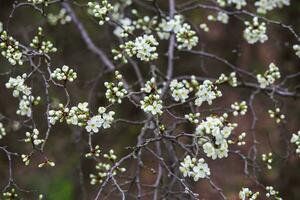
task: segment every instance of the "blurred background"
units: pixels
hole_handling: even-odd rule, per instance
[[[96,79],[99,73],[103,73],[104,67],[94,55],[90,53],[73,23],[53,26],[47,23],[47,17],[42,15],[31,7],[23,7],[15,10],[13,17],[9,19],[13,4],[13,0],[0,0],[0,19],[6,29],[9,20],[8,32],[22,43],[28,45],[36,33],[37,27],[42,26],[48,39],[53,41],[58,51],[52,55],[52,69],[66,65],[72,67],[78,74],[78,80],[68,86],[71,98],[71,105],[76,105],[80,102],[88,101],[88,96],[92,94],[92,100],[91,109],[95,111],[99,106],[107,104],[104,94],[105,89],[103,85],[104,81],[111,80],[113,73],[106,73],[100,80]],[[93,161],[84,158],[84,153],[88,152],[87,143],[88,139],[86,132],[77,127],[58,124],[53,128],[48,142],[45,147],[47,154],[57,165],[53,168],[36,168],[41,158],[35,157],[29,166],[24,166],[20,157],[13,157],[13,177],[19,187],[28,190],[36,190],[45,195],[45,199],[53,200],[68,199],[93,199],[98,187],[89,185],[89,174],[95,172]],[[214,12],[204,9],[194,9],[183,14],[192,23],[199,33],[200,42],[197,48],[221,56],[237,66],[255,73],[261,73],[265,71],[270,63],[274,62],[279,67],[283,77],[288,74],[298,72],[300,67],[300,60],[294,53],[292,46],[298,42],[290,32],[278,25],[268,24],[268,33],[269,39],[265,44],[248,45],[242,36],[244,26],[241,20],[231,17],[228,25],[207,21],[207,15]],[[274,103],[265,95],[261,93],[255,98],[254,105],[259,119],[256,129],[259,154],[273,152],[274,156],[273,170],[264,169],[258,173],[259,180],[266,185],[272,185],[279,190],[283,199],[294,200],[300,199],[300,159],[296,155],[284,160],[287,151],[294,151],[294,146],[288,146],[284,140],[300,129],[300,108],[299,99],[280,97],[276,97],[277,101],[286,117],[286,122],[278,125],[269,116],[267,111],[274,108]],[[0,141],[0,146],[7,146],[11,152],[28,153],[31,147],[20,140],[24,138],[26,129],[19,123],[25,120],[15,113],[19,103],[4,86],[10,76],[0,76],[0,114],[6,117],[1,119],[8,133],[6,137]],[[236,155],[230,155],[227,159],[208,161],[212,173],[212,177],[230,199],[237,199],[237,195],[242,186],[246,186],[255,190],[256,185],[243,175],[243,162]],[[125,123],[115,123],[112,128],[105,131],[93,138],[95,144],[99,144],[101,149],[106,152],[112,148],[119,157],[129,152],[125,147],[134,146],[142,125],[129,125]],[[176,51],[175,69],[174,76],[187,75],[205,76],[216,78],[222,73],[227,74],[231,72],[220,63],[193,55]],[[111,49],[117,47],[119,43],[117,38],[111,32],[115,29],[109,25],[100,26],[88,17],[85,8],[71,4],[96,45],[102,48],[112,60]],[[300,34],[300,1],[291,0],[291,6],[275,10],[267,14],[268,18],[281,21],[292,26]],[[215,106],[229,107],[232,102],[237,101],[248,100],[252,90],[241,88],[234,89],[225,86],[220,88],[225,96],[217,100]],[[125,99],[124,103],[115,107],[116,118],[135,120],[140,120],[145,118],[142,112],[134,107],[129,101]],[[193,191],[198,192],[203,199],[219,199],[218,195],[210,188],[209,184],[203,181],[198,181],[193,187]],[[41,133],[47,129],[45,114],[45,104],[43,103],[34,109],[34,118]],[[0,151],[0,187],[2,188],[7,184],[8,172],[8,162],[5,154]],[[246,116],[235,118],[239,125],[236,132],[250,132],[252,118],[249,110]],[[128,9],[134,8],[144,15],[153,16],[157,13],[147,9],[142,5],[153,5],[147,1],[134,1]],[[133,85],[136,81],[131,65],[119,65],[115,63],[128,82]],[[160,50],[161,56],[155,64],[162,72],[166,71],[167,58],[165,54],[168,42],[162,42]],[[50,91],[52,104],[55,105],[66,100],[62,89],[51,86]],[[34,82],[33,87],[34,93],[43,95],[43,88],[40,76],[33,76]],[[150,184],[155,181],[155,176],[148,169],[142,169],[142,181]],[[151,76],[149,63],[137,63],[147,81]],[[0,73],[8,71],[12,68],[4,57],[0,57]],[[27,64],[21,67],[15,67],[12,73],[14,76],[31,71]],[[45,8],[45,13],[58,13],[61,7],[59,3]],[[128,175],[135,171],[135,164],[133,160],[125,165]],[[199,24],[207,22],[211,31],[207,34],[199,30]],[[155,167],[156,161],[145,155],[145,164],[150,167]],[[287,83],[287,87],[293,88],[300,83],[300,79],[293,79]],[[159,0],[158,5],[162,10],[167,12],[168,8],[167,1]],[[241,148],[242,153],[248,153],[251,136],[247,137],[248,144]],[[193,127],[180,127],[186,130],[193,131]],[[77,4],[84,4],[88,1],[78,0]],[[91,94],[91,87],[96,84],[95,90]],[[249,6],[248,10],[255,11],[254,7]],[[179,1],[175,1],[179,5],[186,1]],[[165,119],[166,124],[173,123]]]

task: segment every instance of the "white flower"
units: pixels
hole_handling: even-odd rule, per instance
[[[135,28],[132,24],[132,23],[131,19],[127,18],[122,18],[124,19],[120,19],[119,22],[121,26],[117,26],[113,32],[117,37],[128,37],[128,32],[131,33],[135,30]]]
[[[63,25],[71,21],[71,17],[67,14],[67,12],[63,7],[59,12],[59,13],[55,15],[56,14],[49,13],[47,16],[48,22],[52,25],[57,25],[59,23]]]
[[[140,101],[141,105],[141,107],[145,112],[150,113],[153,115],[160,115],[163,113],[162,110],[163,106],[162,105],[162,101],[160,98],[161,89],[157,89],[155,82],[155,78],[151,78],[151,80],[146,82],[145,87],[140,89],[142,90],[141,91],[146,93],[146,94],[143,99],[143,100]]]
[[[198,181],[200,178],[204,178],[209,177],[210,173],[210,170],[208,166],[203,158],[200,158],[198,161],[196,158],[192,158],[190,157],[192,156],[188,155],[184,158],[183,162],[180,163],[179,171],[182,173],[184,177],[192,177],[194,181]]]
[[[254,200],[258,198],[259,192],[254,193],[248,188],[242,188],[240,192],[239,193],[239,199],[242,200]]]
[[[228,144],[227,139],[231,134],[233,130],[237,125],[226,122],[225,124],[225,121],[228,116],[227,114],[223,114],[225,115],[221,117],[212,116],[214,117],[208,117],[199,124],[196,129],[196,135],[198,139],[198,143],[203,146],[202,147],[204,152],[206,153],[207,157],[211,157],[213,159],[227,157],[228,155]]]
[[[106,129],[111,127],[111,125],[114,119],[113,117],[115,114],[115,112],[113,111],[109,111],[108,113],[104,113],[106,112],[106,109],[103,107],[99,107],[98,111],[99,113],[99,114],[94,116],[87,121],[87,124],[85,128],[86,128],[87,132],[89,132],[98,133],[100,128]]]
[[[209,176],[210,174],[210,170],[208,166],[205,162],[203,158],[199,159],[196,166],[194,168],[193,166],[194,177],[193,175],[194,181],[198,181],[200,177],[201,178],[204,178]]]
[[[25,80],[27,77],[26,73],[21,76],[18,76],[15,78],[10,77],[8,82],[5,84],[6,88],[13,89],[13,96],[15,97],[19,97],[21,93],[25,95],[28,96],[31,94],[31,88],[26,85],[25,84]]]
[[[60,81],[62,80],[65,81],[73,82],[77,77],[77,73],[72,69],[65,65],[64,65],[60,68],[58,68],[54,70],[55,71],[51,73],[51,77],[56,79]]]
[[[115,112],[114,111],[110,111],[107,113],[103,113],[102,115],[103,121],[103,125],[102,125],[104,129],[110,128],[111,127],[111,123],[112,123],[114,119],[113,117],[115,114]]]
[[[160,24],[158,26],[157,33],[160,39],[169,39],[170,35],[171,32],[178,33],[182,25],[183,20],[183,16],[181,15],[175,15],[173,19],[166,19],[168,20],[162,19],[162,20]]]
[[[300,156],[300,131],[298,131],[298,132],[293,134],[291,138],[290,142],[296,145],[297,146],[296,153],[297,154]]]
[[[247,4],[246,0],[227,0],[228,2],[228,4],[234,4],[237,10],[238,8],[238,10],[241,9],[243,6],[244,8]]]
[[[176,39],[178,44],[177,47],[179,49],[186,49],[190,50],[195,46],[199,43],[198,42],[199,38],[196,36],[196,32],[192,30],[190,25],[186,23],[184,23],[181,27],[176,34]]]
[[[36,146],[37,146],[43,143],[44,141],[43,139],[39,139],[38,136],[39,136],[39,132],[38,129],[33,129],[32,133],[28,132],[25,133],[26,137],[27,138],[23,140],[27,143],[30,143]]]
[[[118,82],[117,83],[111,82],[105,82],[104,84],[107,89],[105,94],[107,99],[112,103],[121,103],[122,101],[122,97],[123,99],[128,92],[124,87],[124,83],[121,81],[120,80],[122,79],[122,75],[117,71],[115,71],[115,78]]]
[[[216,99],[217,97],[221,97],[222,95],[222,93],[218,90],[216,86],[214,86],[212,82],[208,80],[205,80],[202,85],[199,86],[197,91],[195,95],[196,96],[195,105],[197,106],[201,106],[203,102],[207,102],[210,106],[212,104],[212,100]]]
[[[268,40],[268,36],[266,34],[266,25],[264,22],[260,23],[258,22],[258,18],[256,17],[254,17],[252,22],[246,21],[245,23],[246,27],[243,34],[244,34],[244,38],[246,39],[249,44],[253,44],[258,42],[263,43],[267,40]]]
[[[3,123],[0,122],[0,139],[1,139],[6,135],[6,131],[4,127]]]
[[[154,37],[152,36],[154,35],[144,35],[136,38],[134,43],[133,52],[137,52],[136,53],[137,58],[140,58],[140,60],[145,61],[153,60],[157,58],[158,56],[158,54],[156,52],[156,47],[158,44],[158,43]]]
[[[145,34],[145,35],[137,37],[134,41],[129,41],[124,44],[119,45],[120,50],[113,49],[112,52],[115,56],[114,57],[115,60],[121,59],[123,63],[127,63],[128,62],[126,56],[132,57],[135,56],[141,60],[143,61],[147,61],[154,60],[158,58],[158,54],[156,51],[156,47],[159,43],[156,40],[153,35],[149,35]]]
[[[217,79],[215,83],[218,84],[220,84],[228,82],[230,86],[231,85],[233,87],[237,87],[238,83],[237,82],[236,72],[231,72],[229,76],[226,76],[226,75],[222,73],[218,79]]]
[[[189,83],[185,80],[177,82],[179,81],[177,80],[172,80],[170,84],[170,89],[172,93],[172,98],[173,96],[174,100],[178,102],[179,101],[183,103],[184,102],[188,99],[191,88]]]
[[[87,122],[87,126],[85,127],[87,131],[87,132],[91,132],[98,133],[99,132],[99,128],[101,127],[104,122],[104,121],[101,117],[100,115],[96,115],[94,116],[90,119]]]
[[[296,44],[294,45],[293,46],[294,51],[295,50],[297,56],[300,57],[300,45]]]
[[[233,115],[236,116],[240,114],[241,115],[245,115],[247,111],[248,107],[245,101],[240,102],[242,103],[235,102],[235,103],[231,105],[231,107],[234,111],[233,110]]]
[[[273,63],[272,62],[269,66],[269,68],[263,75],[261,74],[257,74],[257,79],[260,85],[260,88],[265,88],[270,85],[273,84],[274,84],[275,81],[281,77],[281,75],[278,67]]]
[[[266,14],[268,10],[269,11],[270,11],[276,8],[281,8],[281,7],[290,5],[290,0],[259,0],[257,1],[256,1],[254,5],[257,7],[257,12],[261,14]]]
[[[100,3],[96,2],[88,2],[87,7],[88,5],[88,13],[94,17],[98,20],[99,20],[99,25],[103,25],[105,23],[103,22],[109,21],[110,18],[108,16],[109,10],[110,12],[113,8],[113,6],[106,0],[101,0]]]

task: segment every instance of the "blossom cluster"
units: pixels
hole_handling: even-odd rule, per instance
[[[289,141],[297,146],[296,153],[297,155],[298,153],[300,157],[300,131],[298,131],[298,132],[293,134],[291,140]]]
[[[240,192],[239,193],[239,199],[242,200],[256,200],[258,198],[259,194],[259,192],[257,192],[253,193],[249,188],[242,188]]]
[[[113,6],[106,0],[101,0],[100,3],[96,2],[88,2],[87,7],[88,5],[88,13],[94,17],[98,20],[99,20],[99,25],[103,25],[107,20],[108,22],[110,18],[108,16],[109,10],[110,12],[113,8]]]
[[[300,57],[300,45],[296,44],[292,46],[294,47],[293,48],[296,53],[297,56]]]
[[[182,173],[184,177],[192,177],[194,181],[198,181],[201,178],[206,178],[210,176],[210,170],[207,164],[203,158],[198,159],[198,161],[196,158],[192,158],[190,157],[192,156],[188,155],[184,158],[183,162],[180,163],[179,171]]]
[[[168,20],[163,19],[157,28],[158,36],[162,39],[167,39],[169,38],[171,33],[173,33],[176,35],[177,47],[179,49],[191,49],[195,46],[197,45],[199,39],[195,32],[188,23],[184,23],[183,18],[184,17],[180,15],[176,15],[171,19],[166,19]]]
[[[31,47],[35,49],[39,51],[38,52],[42,54],[42,53],[46,54],[49,53],[53,53],[57,51],[57,49],[53,44],[51,41],[43,41],[42,39],[44,38],[43,31],[42,27],[38,27],[38,31],[37,35],[33,38],[30,44],[30,48]]]
[[[227,157],[228,155],[228,143],[227,139],[231,134],[234,129],[237,125],[238,124],[233,123],[233,124],[226,121],[228,116],[225,112],[222,117],[212,116],[206,117],[205,119],[200,122],[196,129],[196,137],[198,138],[198,142],[201,146],[202,144],[203,149],[207,156],[207,157],[211,157],[213,159]]]
[[[243,34],[245,39],[246,39],[249,44],[253,44],[258,42],[263,43],[267,40],[268,40],[268,37],[266,33],[267,30],[265,22],[261,22],[260,24],[257,17],[254,17],[252,22],[246,21],[245,23],[246,27]]]
[[[266,192],[267,190],[266,197],[270,198],[271,197],[272,197],[277,200],[283,200],[282,198],[278,196],[279,194],[279,192],[275,190],[273,186],[266,186]]]
[[[12,190],[3,193],[3,199],[6,200],[17,199],[18,198],[18,194],[16,192],[15,188],[10,189]]]
[[[115,77],[116,81],[118,81],[117,83],[111,82],[105,82],[104,84],[106,88],[107,89],[105,94],[108,101],[112,103],[116,103],[116,102],[120,104],[122,102],[122,98],[124,98],[127,93],[128,93],[126,89],[124,88],[124,84],[121,79],[122,79],[122,75],[117,71],[115,71]]]
[[[198,118],[200,117],[200,113],[190,113],[185,115],[185,119],[186,119],[190,122],[194,124],[198,124],[199,123],[199,119]]]
[[[266,163],[268,169],[271,170],[272,169],[272,165],[271,165],[273,161],[273,155],[271,152],[267,154],[262,154],[261,158],[262,156],[262,161]]]
[[[155,79],[154,77],[149,80],[151,81],[147,81],[144,88],[141,88],[141,91],[145,93],[147,93],[146,94],[143,99],[143,100],[140,101],[141,105],[141,107],[145,112],[150,113],[153,115],[160,115],[163,113],[162,108],[163,108],[162,104],[162,100],[160,98],[161,89],[158,89],[156,85]]]
[[[69,124],[77,125],[80,126],[84,126],[86,123],[89,117],[90,112],[88,108],[88,103],[86,102],[82,103],[80,103],[76,106],[74,106],[70,108],[66,107],[62,104],[59,104],[58,107],[59,107],[58,110],[49,110],[49,117],[48,117],[51,124],[54,125],[57,121],[61,122],[65,121]]]
[[[257,74],[257,79],[260,85],[260,88],[265,88],[270,85],[273,84],[274,84],[275,81],[281,77],[281,75],[278,67],[273,63],[272,62],[269,66],[269,68],[263,75],[261,74]]]
[[[129,33],[132,33],[135,29],[135,27],[132,22],[132,20],[126,17],[126,18],[121,19],[119,20],[120,26],[117,26],[113,32],[116,36],[123,38],[125,38],[129,36],[128,32]]]
[[[238,10],[246,6],[247,4],[246,0],[217,0],[217,4],[218,2],[219,6],[224,7],[228,5],[228,6],[230,5],[234,5],[237,10],[238,8]]]
[[[275,119],[276,123],[280,123],[281,121],[285,119],[285,115],[283,114],[281,114],[280,109],[281,108],[275,108],[274,112],[273,110],[268,110],[269,115],[270,117]]]
[[[96,145],[95,147],[91,149],[91,151],[85,154],[86,159],[87,158],[92,157],[99,157],[101,154],[101,150],[99,145]]]
[[[179,101],[183,103],[184,102],[189,98],[189,94],[193,89],[187,80],[185,80],[179,81],[175,79],[176,80],[172,80],[170,84],[170,88],[172,95],[173,99],[177,102]]]
[[[228,76],[223,73],[220,76],[216,81],[217,85],[218,84],[226,83],[226,81],[229,85],[233,87],[237,87],[238,83],[237,82],[236,72],[232,72],[228,75],[230,76]]]
[[[89,175],[91,180],[90,179],[90,184],[92,185],[101,184],[106,177],[111,173],[113,177],[119,173],[125,172],[126,170],[126,168],[122,168],[118,167],[111,172],[112,165],[110,163],[104,162],[100,162],[96,164],[96,166],[97,174],[91,174]],[[108,154],[104,154],[103,157],[104,158],[113,163],[117,160],[117,156],[115,155],[114,150],[111,149]]]
[[[41,97],[39,96],[36,97],[32,96],[27,96],[23,95],[19,102],[19,107],[16,112],[18,115],[30,117],[32,113],[32,109],[31,107],[32,105],[35,106],[39,104],[41,100]]]
[[[244,140],[246,136],[246,133],[244,132],[242,133],[238,136],[238,138],[237,145],[240,146],[242,146],[246,144],[246,142]]]
[[[71,17],[68,15],[66,10],[62,8],[59,12],[58,14],[54,14],[50,13],[47,15],[48,22],[52,25],[57,25],[59,23],[63,25],[71,21]]]
[[[6,31],[2,31],[0,37],[0,43],[1,55],[5,57],[9,62],[12,65],[23,65],[23,56],[22,52],[19,47],[19,42],[14,39],[13,37],[9,36],[8,35]]]
[[[38,136],[39,136],[39,132],[38,129],[33,129],[32,134],[31,132],[27,132],[25,133],[26,139],[23,140],[27,143],[30,143],[35,146],[37,146],[43,143],[44,141],[43,139],[39,139]]]
[[[0,139],[1,139],[6,135],[6,131],[4,127],[3,123],[0,122]]]
[[[212,15],[210,15],[206,18],[210,21],[218,21],[224,24],[227,24],[229,21],[229,17],[227,13],[225,12],[218,12],[216,17]]]
[[[240,102],[242,103],[234,102],[235,103],[231,105],[231,107],[233,110],[233,115],[236,116],[241,115],[245,115],[247,111],[248,107],[245,101]]]
[[[134,41],[129,41],[124,44],[122,44],[119,46],[121,50],[121,51],[114,49],[112,51],[113,54],[115,54],[114,59],[116,60],[121,58],[122,62],[127,63],[127,61],[125,54],[130,57],[136,56],[138,58],[143,61],[147,61],[154,60],[158,58],[158,54],[156,51],[156,46],[158,46],[158,42],[156,40],[153,35],[145,35],[137,37]]]
[[[115,114],[115,112],[114,111],[110,111],[106,113],[106,108],[102,107],[99,107],[98,111],[98,115],[96,115],[90,118],[87,122],[86,128],[87,132],[92,133],[98,133],[100,128],[102,127],[104,129],[110,128],[112,123],[114,119],[113,117]]]
[[[13,89],[13,96],[16,97],[20,97],[19,100],[19,107],[16,113],[19,115],[24,116],[30,117],[32,113],[32,106],[34,105],[38,105],[41,99],[39,96],[37,97],[32,96],[31,89],[31,88],[26,85],[25,82],[27,76],[28,75],[24,74],[21,76],[17,76],[16,78],[10,77],[8,82],[5,84],[6,88]]]
[[[65,65],[64,65],[60,68],[58,68],[54,70],[51,74],[51,77],[57,79],[59,81],[64,80],[62,81],[67,81],[72,82],[77,78],[77,74],[74,70],[69,67]]]
[[[199,85],[195,94],[196,98],[195,101],[195,105],[197,106],[201,106],[203,102],[207,102],[210,106],[212,103],[212,101],[218,97],[221,97],[222,95],[221,91],[218,90],[217,86],[216,86],[209,80],[205,80],[202,85]]]
[[[190,25],[186,23],[184,23],[176,34],[177,46],[178,49],[186,49],[190,50],[195,46],[197,45],[199,39],[197,35],[196,37],[196,32],[193,30],[192,30]]]
[[[276,8],[282,8],[284,6],[289,6],[290,4],[290,0],[257,0],[254,5],[257,7],[257,12],[261,14],[266,14],[267,12],[272,10]]]

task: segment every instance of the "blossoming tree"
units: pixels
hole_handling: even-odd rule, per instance
[[[300,56],[300,36],[294,27],[272,18],[271,12],[283,12],[291,4],[290,0],[258,0],[254,1],[238,0],[193,0],[189,1],[169,0],[111,0],[86,1],[56,0],[22,0],[9,3],[10,9],[0,7],[0,11],[7,14],[0,24],[0,47],[2,58],[1,83],[5,88],[0,97],[12,96],[11,106],[0,115],[0,149],[6,156],[8,178],[2,192],[2,199],[49,199],[39,188],[24,189],[27,185],[18,183],[14,166],[21,163],[24,168],[49,171],[64,164],[52,150],[60,139],[60,130],[66,127],[71,132],[78,148],[76,152],[80,160],[78,167],[71,164],[68,168],[78,168],[78,179],[80,186],[79,199],[204,199],[208,197],[201,189],[202,184],[206,185],[205,193],[212,194],[209,199],[283,199],[276,183],[270,184],[262,177],[273,170],[274,162],[279,163],[300,157],[300,131],[289,126],[289,111],[286,104],[294,105],[300,96],[298,81],[300,73],[295,66],[288,71],[277,59],[268,60],[267,64],[259,67],[259,71],[250,66],[242,65],[226,55],[223,51],[233,51],[229,47],[218,53],[207,50],[211,42],[205,42],[206,36],[215,32],[214,26],[232,27],[233,22],[239,26],[237,43],[242,42],[249,49],[279,40],[276,34],[269,34],[269,29],[277,28],[289,34],[290,40],[283,46],[296,61]],[[67,48],[67,44],[51,35],[51,28],[57,30],[65,26],[73,30],[66,36],[76,43],[72,38],[77,33],[85,46],[75,50],[83,55],[88,51],[89,57],[81,56],[82,63],[63,62],[61,48]],[[260,137],[259,124],[263,124],[263,115],[268,115],[282,136],[278,142],[283,142],[285,146],[275,145],[265,137]],[[239,169],[236,173],[245,178],[240,181],[238,189],[228,194],[225,184],[219,184],[218,180],[231,178],[226,176],[227,160],[235,162]],[[35,21],[26,35],[13,32],[25,28],[14,25],[13,21],[23,7],[27,7],[26,16],[37,15]],[[114,139],[107,145],[102,138],[132,137],[129,132],[122,130],[125,125],[134,135],[133,142],[115,149]],[[104,45],[90,34],[90,30],[101,30],[100,35],[108,31],[109,43]],[[88,85],[84,95],[77,95],[82,83]],[[89,59],[95,60],[100,68],[89,68]],[[93,79],[82,75],[83,70],[92,72]],[[266,103],[264,107],[257,109],[262,95]],[[11,145],[10,140],[18,140],[18,147]],[[89,168],[82,168],[83,163],[89,163]],[[189,66],[192,60],[196,61],[196,66]],[[222,166],[222,171],[215,169],[216,165]],[[196,17],[188,16],[196,10]]]

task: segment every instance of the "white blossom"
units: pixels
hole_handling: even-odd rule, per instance
[[[191,158],[190,154],[189,156],[188,154],[184,159],[184,161],[180,163],[179,171],[182,173],[184,177],[192,177],[194,181],[198,181],[201,178],[205,178],[210,176],[210,170],[207,164],[203,158],[198,159],[198,160],[195,158]]]
[[[0,122],[0,139],[1,139],[6,135],[6,131],[4,127],[3,123]]]
[[[240,192],[239,193],[239,199],[242,200],[254,200],[258,198],[259,194],[259,192],[254,193],[248,188],[242,188]]]
[[[283,114],[281,114],[281,112],[280,108],[275,108],[275,110],[268,110],[269,115],[270,117],[275,119],[276,123],[278,123],[283,122],[281,121],[285,119],[285,115]]]
[[[295,52],[295,53],[299,58],[300,56],[300,45],[296,44],[292,46],[294,47],[293,48]]]
[[[63,7],[59,12],[58,14],[54,14],[50,13],[47,15],[48,22],[52,25],[57,25],[59,23],[63,25],[71,21],[71,17],[67,14],[67,12]]]
[[[273,63],[272,62],[269,66],[269,68],[263,75],[261,74],[257,74],[257,79],[260,85],[260,88],[265,88],[270,85],[273,84],[274,84],[275,81],[281,77],[281,75],[278,67]]]
[[[274,197],[274,199],[279,200],[284,200],[282,198],[278,196],[279,194],[279,192],[275,190],[273,186],[266,186],[266,192],[267,190],[266,197],[271,198],[269,197]]]
[[[231,105],[231,108],[234,110],[233,113],[234,116],[241,115],[245,115],[247,111],[248,107],[245,101],[240,102],[242,103],[235,102],[235,103]]]
[[[197,91],[196,92],[195,97],[196,95],[195,105],[197,106],[201,106],[203,102],[207,102],[210,106],[212,103],[212,101],[218,97],[221,97],[222,95],[221,91],[218,90],[216,86],[214,86],[212,82],[209,80],[205,80],[202,85],[199,86]]]
[[[57,68],[51,73],[51,77],[57,79],[59,81],[64,80],[62,81],[67,81],[72,82],[77,78],[77,74],[74,70],[69,67],[65,65],[64,64],[61,68]]]
[[[141,107],[145,112],[150,113],[153,115],[160,115],[163,113],[162,108],[163,108],[162,103],[162,99],[161,101],[160,96],[161,90],[156,88],[155,78],[151,78],[151,80],[146,82],[145,87],[140,89],[142,90],[141,91],[146,93],[146,96],[144,96],[143,100],[140,101],[141,105]]]
[[[98,20],[99,20],[99,25],[103,25],[107,20],[108,22],[110,18],[108,16],[109,10],[110,12],[113,8],[113,6],[106,0],[101,0],[100,3],[96,2],[88,2],[87,7],[88,5],[88,13],[94,17]]]
[[[114,49],[112,51],[113,54],[115,54],[114,59],[116,60],[121,59],[124,63],[128,63],[127,62],[126,56],[127,56],[131,57],[135,56],[141,60],[144,61],[149,61],[154,60],[158,58],[158,54],[156,51],[156,47],[159,43],[156,40],[153,35],[144,35],[138,37],[133,41],[129,41],[119,46],[121,50],[121,51]],[[124,53],[127,53],[125,57]]]
[[[271,165],[273,161],[273,155],[271,151],[270,153],[266,154],[262,154],[261,158],[262,156],[262,161],[266,163],[268,169],[271,170],[272,169],[272,165]]]
[[[38,31],[37,35],[33,38],[30,44],[30,48],[31,47],[35,49],[40,53],[42,54],[42,53],[46,54],[56,52],[57,50],[57,49],[53,44],[51,41],[42,41],[43,37],[44,37],[43,32],[43,31],[42,27],[38,27]]]
[[[25,86],[25,81],[27,77],[26,73],[21,76],[17,76],[16,78],[10,77],[8,82],[5,84],[6,88],[11,89],[13,89],[13,96],[15,97],[19,97],[21,93],[25,95],[28,96],[31,94],[31,88],[26,85]]]
[[[120,80],[122,79],[122,75],[117,71],[115,71],[115,78],[118,82],[117,83],[111,82],[105,82],[104,84],[106,88],[107,89],[105,94],[107,99],[112,103],[116,103],[116,102],[120,104],[122,101],[122,97],[123,99],[128,92],[124,87],[124,83]]]
[[[290,0],[257,0],[254,5],[257,7],[257,12],[261,14],[266,14],[267,12],[272,10],[276,8],[282,8],[284,6],[289,6],[290,4]]]
[[[297,154],[298,154],[300,158],[300,131],[299,131],[296,133],[292,134],[292,136],[290,142],[296,145],[297,146],[296,153]]]
[[[198,139],[198,143],[203,146],[203,151],[205,152],[207,156],[212,158],[213,159],[227,157],[228,155],[228,144],[227,140],[228,138],[231,134],[234,129],[234,128],[238,125],[225,122],[225,121],[228,116],[229,115],[225,114],[221,117],[218,117],[214,116],[210,117],[206,117],[206,119],[201,121],[201,123],[197,126],[196,131],[196,135]]]
[[[176,80],[172,80],[170,84],[170,89],[172,93],[172,98],[173,96],[174,100],[178,102],[179,101],[183,103],[184,102],[189,98],[189,94],[191,90],[190,88],[191,88],[190,84],[185,80],[181,81],[179,81],[175,79]]]
[[[227,3],[230,4],[236,5],[235,6],[235,8],[239,10],[243,7],[245,7],[247,4],[246,0],[227,0]]]
[[[0,43],[1,55],[5,57],[9,62],[12,65],[23,65],[23,56],[22,52],[19,47],[19,42],[14,39],[13,37],[9,36],[8,35],[6,31],[2,31],[0,37]]]
[[[43,143],[44,141],[43,139],[39,139],[38,136],[39,136],[39,132],[38,129],[33,129],[33,131],[31,132],[27,132],[25,133],[26,137],[27,138],[23,140],[27,143],[30,143],[35,146],[37,146]]]
[[[246,39],[249,44],[253,44],[258,42],[263,43],[267,40],[268,40],[268,36],[266,34],[267,28],[266,30],[266,25],[264,22],[260,23],[259,22],[257,17],[254,17],[252,22],[246,21],[245,23],[246,27],[243,34],[244,34],[244,38]]]

